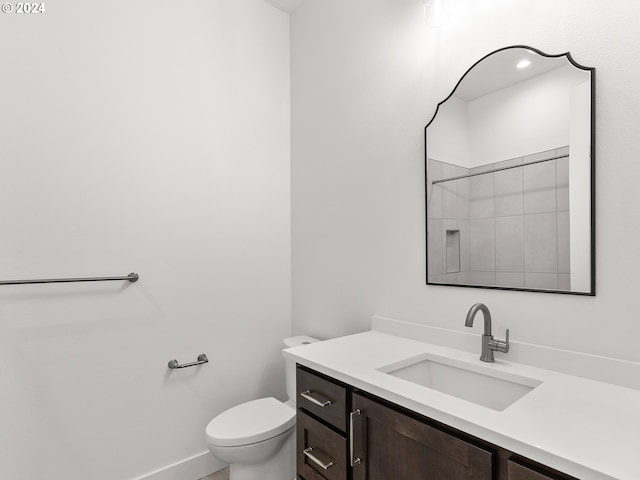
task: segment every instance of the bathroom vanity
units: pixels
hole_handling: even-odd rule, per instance
[[[574,478],[433,420],[299,365],[297,373],[298,396],[297,427],[297,470],[300,480],[335,480],[379,478],[384,479],[409,479],[432,478],[452,480],[476,479],[481,480],[569,480]]]
[[[639,479],[640,467],[635,460],[640,443],[640,391],[498,359],[494,365],[480,362],[477,354],[379,332],[371,331],[284,351],[286,357],[297,361],[297,473],[300,480],[369,479],[419,479],[568,480]]]

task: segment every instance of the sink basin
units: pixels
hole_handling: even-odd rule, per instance
[[[472,364],[457,360],[428,354],[383,367],[379,371],[470,402],[499,411],[502,411],[541,384],[541,381],[506,372],[485,366]]]

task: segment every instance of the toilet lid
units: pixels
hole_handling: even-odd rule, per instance
[[[289,406],[272,397],[268,397],[243,403],[223,412],[214,418],[206,427],[206,437],[209,444],[217,446],[235,446],[253,444],[277,436],[295,425],[295,410]]]

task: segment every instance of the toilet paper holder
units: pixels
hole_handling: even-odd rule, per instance
[[[201,365],[209,361],[205,354],[199,354],[196,362],[181,364],[175,359],[170,360],[168,363],[168,368],[173,369],[177,369],[189,367],[194,366]]]

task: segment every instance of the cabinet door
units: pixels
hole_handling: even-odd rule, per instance
[[[306,480],[347,480],[347,449],[345,437],[325,426],[302,411],[298,410],[297,415],[297,449],[296,453],[297,461],[297,474]]]
[[[353,394],[353,410],[360,409],[360,415],[353,415],[353,457],[360,458],[360,462],[353,467],[353,480],[492,480],[493,453],[485,450],[358,394]]]

